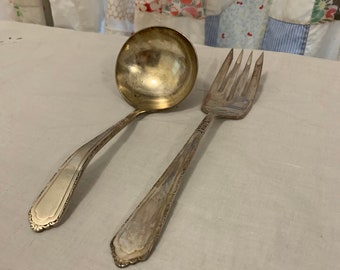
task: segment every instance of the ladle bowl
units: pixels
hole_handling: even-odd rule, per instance
[[[86,167],[97,152],[121,130],[141,114],[165,109],[175,106],[189,94],[193,87],[196,79],[198,68],[196,53],[192,45],[185,37],[175,30],[164,27],[150,27],[137,32],[127,40],[121,49],[117,57],[115,74],[118,88],[124,99],[136,109],[117,123],[75,151],[61,166],[34,202],[29,212],[29,220],[32,230],[38,232],[59,224],[74,191]]]
[[[123,46],[118,56],[116,67],[116,79],[119,90],[129,104],[136,108],[141,110],[152,111],[164,109],[172,107],[184,99],[190,92],[195,82],[197,73],[197,60],[195,52],[190,42],[177,32],[171,29],[162,27],[153,27],[142,30],[130,38]]]

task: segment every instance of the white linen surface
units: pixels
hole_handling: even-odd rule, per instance
[[[199,63],[199,72],[197,82],[190,96],[177,107],[166,112],[147,115],[130,125],[108,144],[89,165],[76,191],[62,225],[39,234],[33,232],[29,227],[27,216],[30,205],[63,161],[78,147],[132,111],[131,107],[123,101],[115,84],[114,73],[116,56],[126,38],[121,36],[106,35],[9,22],[0,22],[0,248],[0,268],[8,270],[101,269],[116,269],[108,245],[114,234],[175,156],[204,116],[200,109],[200,103],[229,49],[196,46]],[[181,193],[164,234],[148,261],[129,267],[133,269],[252,269],[297,269],[301,270],[340,269],[340,180],[340,120],[339,62],[266,51],[260,97],[248,116],[242,121],[217,121],[206,136],[185,177],[187,181]]]

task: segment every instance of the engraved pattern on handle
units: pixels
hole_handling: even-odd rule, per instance
[[[111,249],[116,265],[120,267],[124,267],[147,259],[152,251],[158,240],[167,219],[168,214],[172,206],[177,193],[183,182],[183,175],[190,163],[205,132],[214,118],[213,114],[209,113],[201,122],[184,146],[163,174],[127,220],[118,231],[111,242]]]
[[[37,232],[42,231],[55,225],[60,222],[60,220],[67,207],[74,190],[83,172],[91,160],[98,151],[120,131],[131,122],[139,115],[145,111],[136,109],[117,123],[87,143],[82,146],[69,157],[58,170],[34,202],[29,212],[29,221],[32,229]]]

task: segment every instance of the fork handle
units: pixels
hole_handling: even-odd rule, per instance
[[[75,188],[83,172],[94,155],[112,138],[127,125],[135,119],[140,114],[146,112],[141,110],[137,109],[108,129],[87,143],[82,146],[71,155],[61,166],[34,202],[29,212],[29,221],[32,229],[37,232],[44,230],[59,223],[62,216],[67,206]]]
[[[205,132],[214,118],[214,115],[208,114],[201,122],[184,146],[169,166],[127,220],[120,228],[111,242],[112,255],[117,266],[124,267],[147,259],[152,251],[158,240],[165,224],[170,210],[174,202],[175,197],[183,182],[183,176],[192,159]]]

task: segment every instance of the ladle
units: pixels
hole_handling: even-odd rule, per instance
[[[183,100],[190,92],[195,82],[198,70],[197,57],[192,44],[180,33],[172,29],[164,27],[150,27],[137,32],[127,40],[121,49],[117,57],[115,74],[118,88],[124,99],[136,109],[117,123],[75,151],[62,165],[34,202],[29,212],[29,220],[31,228],[38,232],[46,229],[59,223],[64,213],[76,186],[83,172],[94,155],[112,138],[139,115],[173,107]]]

